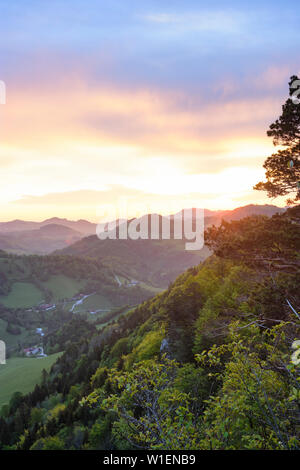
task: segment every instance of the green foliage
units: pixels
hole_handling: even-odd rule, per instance
[[[176,362],[165,359],[161,364],[154,361],[143,361],[133,367],[131,372],[122,373],[112,370],[109,377],[113,388],[119,393],[110,395],[107,399],[103,400],[101,405],[102,409],[115,412],[119,418],[113,425],[113,434],[119,442],[125,441],[137,448],[164,449],[168,450],[177,449],[190,449],[194,448],[198,428],[192,423],[192,414],[189,409],[191,399],[188,394],[172,387],[178,366]],[[92,405],[97,401],[98,397],[94,395],[87,398],[87,402]]]
[[[240,317],[241,313],[241,303],[245,300],[253,282],[253,273],[245,267],[241,266],[235,266],[228,262],[224,264],[224,277],[220,277],[214,281],[214,291],[207,299],[200,311],[195,326],[195,338],[193,351],[196,352],[211,345],[216,342],[223,342],[227,335],[228,331],[228,326],[234,317]]]
[[[118,359],[122,356],[127,354],[129,352],[128,349],[128,338],[120,338],[115,344],[111,350],[111,357],[114,359]]]
[[[53,335],[53,341],[65,346],[65,352],[44,376],[42,383],[26,396],[18,394],[14,396],[9,407],[3,408],[0,438],[2,448],[13,446],[19,449],[42,449],[46,448],[123,450],[128,449],[299,449],[299,390],[300,380],[297,345],[294,341],[299,338],[299,278],[292,272],[259,272],[238,261],[214,256],[201,265],[185,272],[164,292],[99,329],[82,318],[76,316]]]
[[[149,359],[159,354],[161,343],[164,336],[164,330],[160,329],[155,331],[151,331],[146,334],[140,342],[138,346],[135,348],[130,356],[131,362],[137,362]]]
[[[108,412],[105,417],[99,418],[93,425],[89,433],[89,439],[88,443],[89,445],[89,449],[96,450],[104,450],[110,441],[111,427],[112,416]]]
[[[294,389],[300,390],[300,380],[299,369],[291,371],[290,363],[289,342],[287,335],[289,331],[288,325],[282,324],[261,334],[257,327],[251,326],[251,334],[246,339],[240,336],[237,326],[233,335],[233,341],[226,346],[213,347],[210,351],[204,351],[196,357],[201,364],[209,364],[214,372],[213,377],[222,384],[216,395],[209,398],[204,414],[203,426],[204,436],[201,442],[201,448],[208,449],[291,449],[299,448],[299,438],[297,422],[298,407],[297,398],[294,394]],[[230,359],[224,360],[224,355],[230,353]]]
[[[34,445],[29,449],[32,450],[64,450],[64,443],[59,437],[55,436],[53,437],[49,437],[40,439],[34,443]]]

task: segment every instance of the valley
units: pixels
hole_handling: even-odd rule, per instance
[[[148,417],[142,390],[150,389],[155,401],[159,399],[159,420],[166,429],[159,430],[149,416],[157,444],[165,440],[172,449],[181,446],[188,449],[191,435],[196,446],[203,448],[209,444],[210,434],[214,436],[216,448],[223,448],[227,439],[216,439],[220,432],[219,421],[223,419],[223,406],[228,406],[227,400],[237,400],[236,389],[242,394],[240,413],[248,399],[248,384],[243,385],[243,368],[240,364],[239,345],[248,350],[268,349],[268,338],[258,328],[262,326],[275,335],[277,321],[291,339],[298,333],[298,327],[281,291],[288,285],[291,305],[299,305],[297,265],[299,249],[299,215],[296,208],[272,216],[256,215],[207,225],[205,249],[195,252],[185,252],[183,240],[100,240],[95,236],[85,237],[68,247],[49,255],[20,255],[0,251],[0,338],[6,343],[7,363],[0,368],[0,433],[3,443],[10,442],[19,448],[44,449],[53,442],[55,449],[72,447],[94,449],[131,449],[132,445],[123,439],[122,427],[134,445],[149,448],[153,445],[142,420],[132,427],[130,416],[137,408],[127,390],[140,401],[140,412]],[[187,423],[179,437],[168,437],[170,427],[176,435],[177,419],[170,403],[177,401],[180,419]],[[19,429],[26,437],[22,444],[15,444],[13,433],[6,441],[5,429]],[[266,410],[259,414],[254,403],[252,414],[257,413],[255,429],[264,438],[260,424]],[[193,420],[203,408],[213,425]],[[284,360],[289,343],[283,340],[277,353],[280,360]],[[219,386],[212,379],[210,362],[218,365],[221,359],[223,368],[215,370]],[[264,262],[271,246],[280,253],[280,264],[276,257]],[[274,380],[278,387],[288,387],[285,377],[274,374]],[[246,417],[239,430],[238,448],[243,448],[242,435],[247,426]],[[249,387],[256,387],[261,397],[264,391],[250,374]],[[273,404],[277,399],[265,377],[264,384]],[[226,394],[227,380],[236,383],[228,398]],[[165,406],[170,407],[170,420],[163,420]],[[249,352],[249,367],[259,367]],[[227,345],[232,354],[223,358]],[[267,370],[273,370],[272,362],[266,362]],[[230,375],[230,368],[238,370],[238,375]],[[170,398],[163,395],[167,383]],[[118,413],[112,416],[110,406],[114,406]],[[220,400],[221,408],[216,408],[214,400]],[[234,415],[229,426],[237,426]],[[228,379],[221,374],[228,367]],[[29,434],[22,428],[29,422]],[[272,445],[266,437],[266,446]],[[268,269],[273,269],[271,278]],[[295,432],[292,425],[289,433]]]
[[[11,252],[0,251],[0,339],[5,341],[8,360],[6,370],[14,371],[14,365],[24,365],[27,372],[37,359],[40,365],[50,363],[52,358],[64,351],[66,346],[60,337],[60,332],[76,317],[83,319],[98,330],[115,321],[135,306],[161,292],[185,270],[202,262],[209,256],[210,252],[207,247],[195,252],[189,252],[184,249],[184,240],[100,240],[94,235],[89,235],[96,226],[86,221],[71,222],[66,219],[53,218],[40,223],[17,221],[0,224],[0,245],[2,236],[13,244],[22,239],[23,248],[27,239],[38,253],[42,245],[49,251],[53,244],[47,245],[47,235],[52,234],[56,244],[59,236],[69,234],[77,235],[70,246],[49,255],[30,254],[26,255],[15,253],[17,244]],[[260,212],[276,212],[276,207],[251,206],[227,213],[206,213],[206,221],[212,216],[215,223],[223,216],[237,218],[245,213]],[[23,385],[23,374],[17,374],[10,387],[4,386],[5,374],[0,377],[0,401],[6,399],[9,390],[25,393],[29,391],[26,380]],[[37,372],[32,374],[30,384],[34,386],[38,376]],[[46,357],[40,357],[40,349]],[[38,365],[36,371],[40,370]]]
[[[40,367],[33,368],[30,383],[34,386],[38,381],[38,371],[41,371],[42,364],[50,364],[52,358],[57,358],[56,354],[64,350],[65,344],[58,344],[55,340],[57,333],[75,316],[80,316],[99,328],[133,306],[150,297],[161,290],[141,281],[132,283],[130,278],[115,274],[110,268],[95,260],[60,255],[39,257],[38,255],[22,256],[1,252],[0,257],[0,338],[5,341],[8,360],[5,369],[14,375],[15,363],[19,367],[24,364],[26,373],[34,363],[35,360],[39,362]],[[4,381],[8,380],[6,374],[0,375],[0,403],[7,395],[7,390],[18,391],[24,393],[30,391],[23,379],[23,374],[17,374],[12,382],[11,388],[4,386]],[[27,352],[28,348],[38,351],[31,354],[36,357],[28,361]],[[43,347],[43,351],[49,360],[39,356],[38,347]]]

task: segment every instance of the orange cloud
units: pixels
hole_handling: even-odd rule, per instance
[[[11,92],[8,96],[7,105],[1,108],[0,115],[3,124],[0,134],[0,161],[3,183],[0,192],[3,206],[19,198],[20,209],[25,206],[25,201],[21,199],[24,194],[40,197],[46,194],[89,190],[93,191],[113,185],[119,185],[149,194],[178,194],[181,198],[185,194],[211,194],[210,188],[214,188],[216,200],[226,196],[228,187],[234,196],[238,193],[243,197],[256,181],[251,175],[260,175],[262,161],[272,150],[272,144],[264,135],[264,129],[258,131],[256,122],[268,121],[276,112],[276,104],[270,97],[263,100],[247,99],[208,103],[199,95],[192,104],[189,97],[178,91],[163,92],[158,90],[138,89],[134,91],[115,87],[103,86],[88,88],[82,83],[77,82],[67,88],[53,88]],[[71,209],[72,204],[65,204],[65,210]],[[235,168],[241,168],[238,178]],[[228,184],[222,185],[225,178]]]

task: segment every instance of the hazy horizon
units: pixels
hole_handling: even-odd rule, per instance
[[[252,186],[264,178],[263,162],[274,150],[272,142],[266,135],[267,128],[277,117],[287,96],[289,76],[300,72],[295,42],[299,36],[299,9],[296,2],[277,1],[270,10],[268,1],[252,1],[252,8],[233,0],[225,4],[216,0],[207,5],[199,1],[175,2],[147,0],[143,2],[122,0],[110,2],[77,0],[70,6],[57,0],[44,4],[33,0],[19,4],[0,2],[0,23],[5,40],[0,45],[0,80],[6,83],[6,104],[0,106],[1,219],[10,220],[18,218],[28,220],[44,219],[53,216],[96,220],[106,206],[117,205],[120,198],[129,202],[136,214],[141,213],[141,205],[149,207],[148,212],[170,213],[180,209],[183,205],[223,210],[249,204],[274,204],[283,207],[286,199],[269,200],[264,192],[253,191]]]
[[[72,218],[67,215],[59,217],[55,215],[48,217],[42,217],[35,219],[28,219],[20,217],[4,220],[0,217],[0,223],[5,223],[19,221],[38,223],[53,219],[67,220],[71,222],[75,222],[84,221],[92,223],[97,223],[101,222],[103,223],[110,222],[117,219],[103,218],[102,220],[96,219],[90,219],[83,217],[78,217]],[[232,211],[242,208],[250,206],[268,206],[277,207],[281,209],[289,206],[286,205],[280,206],[274,203],[274,204],[266,202],[266,204],[248,204],[240,206],[235,207],[231,209],[212,209],[196,207],[184,207],[180,210],[195,209],[204,209],[204,211],[210,211],[213,213]],[[137,214],[136,217],[140,217],[146,215],[157,214],[161,216],[169,216],[177,214],[173,212],[164,214],[157,212],[146,212],[141,214]],[[130,216],[129,214],[128,219],[136,216]]]

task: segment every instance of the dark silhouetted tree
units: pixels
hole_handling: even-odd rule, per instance
[[[288,204],[293,204],[300,199],[300,101],[298,97],[300,94],[300,81],[297,76],[292,76],[289,83],[289,97],[282,108],[282,114],[275,122],[270,125],[267,135],[273,138],[273,142],[275,146],[280,145],[282,148],[275,153],[268,157],[263,165],[266,171],[266,182],[259,182],[253,189],[267,191],[269,197],[273,197],[291,195],[291,197],[287,200]]]

